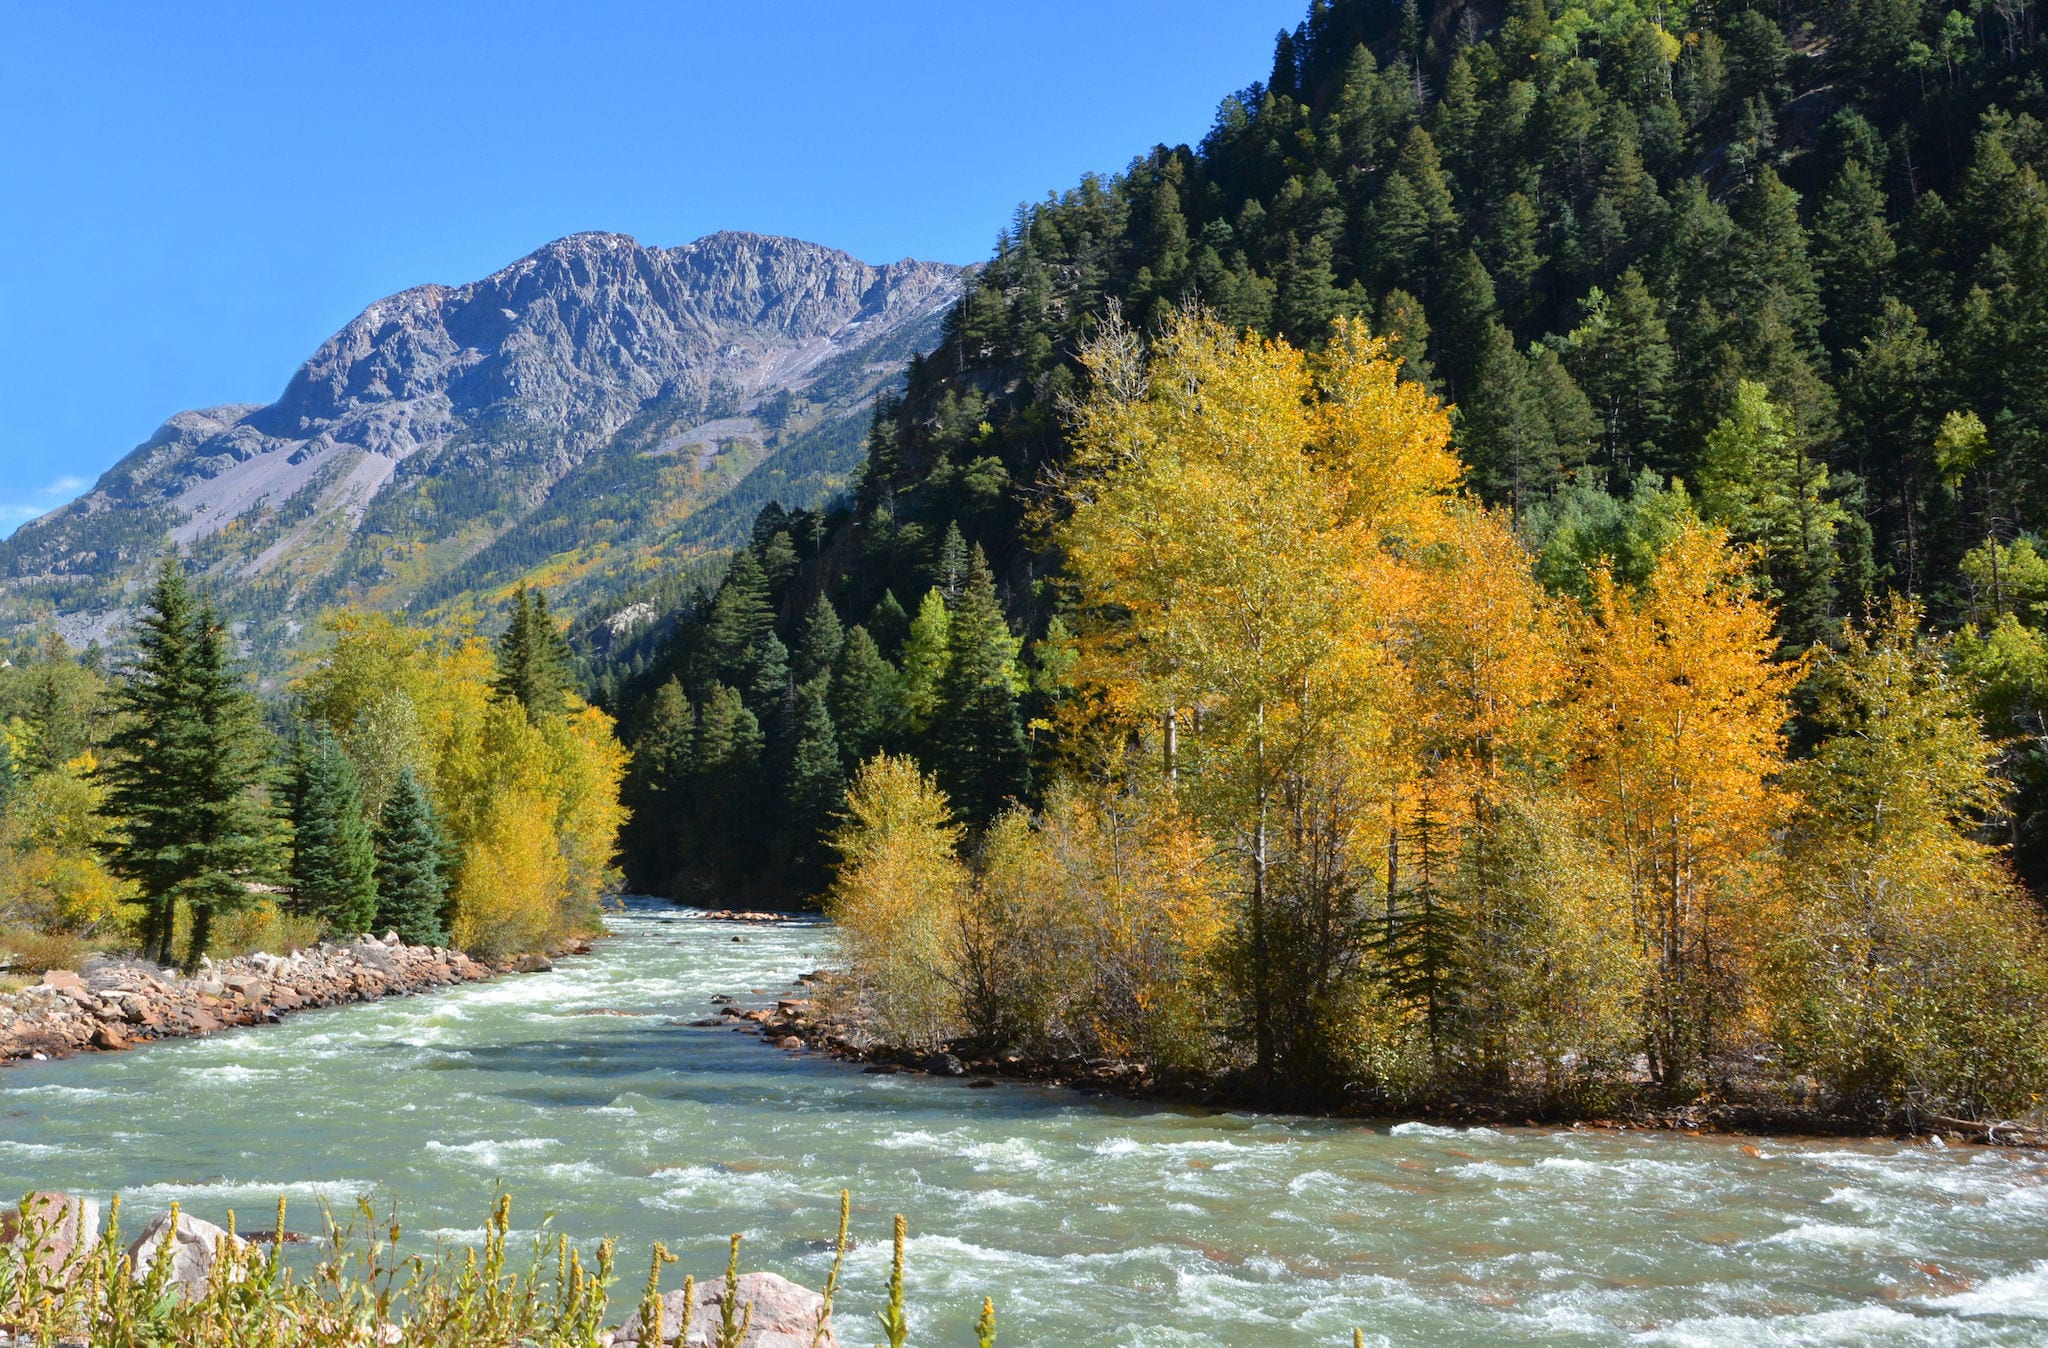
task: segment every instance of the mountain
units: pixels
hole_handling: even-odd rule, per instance
[[[909,260],[876,267],[835,249],[787,238],[724,231],[674,249],[651,248],[619,233],[573,234],[467,286],[420,285],[375,303],[316,350],[273,404],[220,406],[178,414],[107,472],[86,495],[0,540],[0,629],[51,616],[72,640],[106,639],[124,623],[142,574],[174,543],[195,562],[259,663],[273,663],[323,607],[343,600],[381,608],[454,609],[519,579],[539,579],[572,602],[621,588],[662,565],[728,544],[763,499],[813,503],[831,493],[858,459],[876,393],[897,381],[908,357],[933,344],[964,280],[961,267]]]

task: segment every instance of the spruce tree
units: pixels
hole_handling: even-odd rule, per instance
[[[508,627],[495,644],[497,669],[492,688],[502,697],[518,701],[534,724],[563,712],[565,694],[571,683],[569,645],[557,628],[541,591],[521,585],[515,590]]]
[[[1018,706],[1016,664],[1017,645],[998,602],[987,562],[976,547],[960,601],[953,612],[948,635],[948,659],[940,681],[931,730],[938,777],[962,818],[981,825],[991,821],[1011,799],[1022,798],[1028,787],[1028,755]]]
[[[632,747],[632,757],[621,795],[630,812],[620,834],[623,864],[631,881],[643,892],[669,895],[681,858],[679,840],[686,829],[695,732],[695,713],[678,680],[672,677],[657,689]]]
[[[1427,357],[1430,329],[1421,301],[1405,290],[1395,289],[1384,294],[1376,310],[1372,327],[1375,333],[1389,341],[1388,356],[1400,362],[1401,377],[1429,388],[1433,386],[1433,369]]]
[[[768,578],[751,550],[743,550],[736,555],[706,616],[690,678],[693,689],[716,682],[731,685],[745,681],[751,654],[774,629],[774,613],[770,605]]]
[[[213,917],[245,908],[253,899],[252,885],[276,876],[279,839],[263,793],[270,749],[255,703],[228,650],[225,632],[210,605],[195,603],[181,565],[168,557],[159,569],[140,625],[137,660],[116,701],[124,724],[110,744],[108,811],[117,820],[111,864],[140,888],[145,946],[160,962],[170,962],[179,907],[192,917],[184,962],[193,967],[209,945]]]
[[[835,726],[843,760],[849,771],[882,747],[891,728],[900,718],[896,671],[881,654],[865,627],[857,625],[847,633],[831,676],[827,703]]]
[[[966,581],[969,561],[968,547],[956,522],[949,522],[938,552],[933,572],[933,585],[942,595],[948,606],[956,602]]]
[[[29,667],[29,697],[22,716],[28,733],[22,764],[26,775],[33,776],[54,771],[82,755],[91,747],[93,706],[98,696],[95,677],[77,663],[60,633],[46,632]]]
[[[796,651],[791,663],[791,675],[800,687],[829,674],[840,652],[844,639],[844,633],[836,610],[828,597],[821,591],[803,619],[798,635]]]
[[[369,931],[377,915],[376,858],[370,826],[363,815],[359,780],[353,764],[332,734],[322,729],[299,759],[299,777],[293,791],[293,849],[290,879],[295,910],[319,918],[326,930],[350,936]]]
[[[787,852],[805,889],[817,889],[824,878],[824,840],[844,799],[845,781],[835,729],[821,689],[809,685],[798,693],[794,716],[796,727],[795,743],[782,793],[782,822]]]
[[[441,946],[448,941],[441,914],[447,888],[441,865],[442,838],[427,793],[410,766],[403,769],[378,821],[374,836],[376,911],[374,927],[378,933],[394,930],[409,945]]]
[[[891,590],[885,590],[873,609],[865,626],[880,652],[887,658],[895,659],[908,634],[910,623],[909,616]]]

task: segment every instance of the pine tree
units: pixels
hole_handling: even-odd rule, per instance
[[[323,729],[299,758],[299,775],[293,790],[293,848],[290,877],[294,909],[319,918],[327,931],[353,936],[370,931],[377,914],[379,897],[376,885],[377,858],[368,821],[363,816],[360,787],[355,767],[332,734]]]
[[[828,705],[846,767],[851,770],[883,746],[890,731],[901,717],[895,670],[886,661],[863,625],[848,630],[832,673],[828,696]]]
[[[948,634],[948,659],[940,681],[931,730],[939,779],[963,819],[979,825],[991,821],[1009,801],[1023,796],[1028,786],[1028,758],[1017,700],[1016,656],[1018,647],[997,600],[988,564],[977,546]]]
[[[441,914],[447,888],[441,865],[442,839],[427,793],[410,767],[404,768],[379,818],[374,836],[376,908],[374,928],[379,932],[394,930],[409,945],[442,946],[448,941]]]
[[[517,701],[534,724],[563,712],[565,694],[571,684],[570,649],[549,612],[544,593],[521,584],[514,592],[509,625],[495,645],[496,669],[493,687],[499,696]]]
[[[1665,323],[1641,275],[1633,267],[1622,274],[1611,296],[1595,288],[1584,301],[1583,317],[1565,341],[1567,367],[1588,398],[1600,424],[1600,450],[1618,480],[1645,462],[1663,462],[1669,426],[1666,393],[1672,376],[1673,354]]]
[[[766,745],[760,723],[736,691],[715,683],[705,695],[698,721],[693,753],[691,822],[695,836],[697,858],[707,861],[724,876],[731,877],[758,867],[760,857],[749,854],[759,836],[759,821],[766,802],[763,757]]]
[[[1536,310],[1539,299],[1536,282],[1545,260],[1540,250],[1540,220],[1530,199],[1521,192],[1513,192],[1503,202],[1496,220],[1493,251],[1501,305],[1512,325],[1519,326],[1527,322]]]
[[[1438,375],[1446,378],[1460,399],[1464,396],[1466,382],[1473,377],[1486,350],[1499,316],[1491,277],[1476,254],[1468,249],[1450,264],[1440,300],[1432,303],[1440,322],[1437,334],[1440,354],[1437,364]]]
[[[621,848],[629,874],[644,892],[669,894],[681,861],[680,840],[687,829],[687,813],[691,805],[688,789],[694,758],[695,714],[678,680],[672,677],[657,689],[632,747],[632,758],[622,796],[631,811],[622,832]]]
[[[113,842],[112,866],[140,887],[145,945],[162,963],[170,961],[179,908],[191,915],[185,963],[193,967],[208,948],[214,915],[236,911],[252,902],[251,884],[276,875],[278,839],[262,790],[268,773],[268,745],[254,698],[235,668],[221,624],[209,605],[195,603],[181,565],[167,557],[158,572],[138,634],[138,660],[117,699],[124,725],[111,742],[109,813],[120,820]]]

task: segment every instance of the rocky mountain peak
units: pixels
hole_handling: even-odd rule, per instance
[[[8,594],[57,593],[64,625],[88,633],[103,624],[63,613],[88,601],[117,616],[143,560],[169,543],[191,548],[221,536],[209,565],[245,582],[278,581],[286,608],[303,596],[364,592],[364,576],[391,569],[348,552],[365,531],[397,526],[385,514],[425,519],[451,566],[517,537],[523,516],[548,502],[595,456],[631,452],[675,463],[699,425],[713,428],[693,483],[674,482],[671,489],[701,496],[737,485],[702,481],[721,445],[746,443],[753,461],[772,457],[781,438],[864,416],[868,399],[911,350],[928,345],[962,285],[962,268],[908,259],[878,267],[826,246],[789,238],[725,230],[673,248],[650,247],[623,233],[585,232],[558,239],[468,285],[421,284],[376,301],[318,347],[269,406],[220,406],[173,416],[79,500],[0,541],[0,622],[13,607]],[[765,426],[752,415],[768,398],[812,407],[800,426]],[[660,424],[665,434],[629,450],[618,437]]]

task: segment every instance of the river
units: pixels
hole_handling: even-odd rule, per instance
[[[616,937],[552,972],[289,1018],[281,1025],[0,1070],[0,1193],[47,1187],[122,1193],[134,1221],[176,1198],[197,1215],[265,1228],[279,1192],[294,1200],[294,1229],[316,1229],[315,1200],[395,1202],[411,1240],[472,1242],[500,1185],[515,1194],[515,1227],[624,1239],[627,1302],[657,1237],[686,1256],[669,1285],[722,1270],[725,1233],[746,1232],[746,1262],[819,1286],[841,1186],[855,1191],[857,1237],[839,1317],[849,1345],[871,1343],[894,1211],[908,1215],[913,1343],[965,1343],[982,1294],[996,1297],[1008,1345],[1342,1345],[1356,1323],[1375,1344],[2037,1344],[2048,1340],[2048,1160],[2033,1154],[1875,1142],[1756,1140],[1265,1118],[1082,1096],[1062,1090],[876,1075],[720,1028],[689,1027],[722,991],[762,1005],[830,954],[824,927],[739,928],[640,903],[612,920]]]

